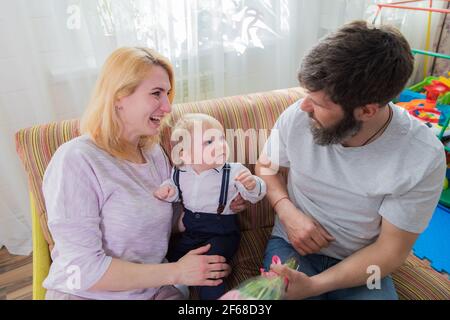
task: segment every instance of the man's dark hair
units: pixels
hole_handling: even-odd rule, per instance
[[[355,21],[345,25],[334,33],[326,37],[308,53],[303,60],[298,74],[298,78],[301,86],[312,92],[323,90],[333,102],[342,106],[346,112],[350,112],[357,108],[368,104],[375,103],[384,106],[402,91],[412,73],[414,66],[414,61],[409,44],[400,32],[393,27],[387,26],[375,27],[364,21]]]

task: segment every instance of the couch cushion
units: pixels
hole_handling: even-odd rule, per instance
[[[259,271],[262,266],[262,263],[266,245],[270,237],[272,228],[261,228],[242,232],[240,245],[238,250],[231,263],[232,271],[231,275],[227,278],[226,284],[229,289],[233,288],[249,278],[259,275]]]
[[[405,300],[450,300],[450,283],[449,276],[439,273],[430,267],[429,263],[416,257],[411,253],[407,260],[393,275],[393,279],[400,299]]]

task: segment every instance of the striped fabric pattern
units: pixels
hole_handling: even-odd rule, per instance
[[[411,254],[403,266],[396,271],[393,275],[393,279],[400,299],[405,300],[450,300],[450,276],[448,275],[440,274],[430,267],[429,262],[421,260],[412,254]]]
[[[57,123],[53,123],[34,127],[27,129],[21,130],[15,134],[17,152],[23,164],[28,177],[29,188],[35,200],[36,209],[45,239],[49,243],[50,251],[54,244],[47,226],[47,216],[42,191],[42,184],[43,176],[53,154],[60,145],[78,136],[79,136],[79,120],[67,120]]]
[[[175,105],[168,121],[169,125],[164,128],[161,133],[161,143],[166,152],[170,155],[170,125],[176,122],[182,114],[199,112],[209,114],[216,118],[224,125],[225,129],[242,129],[231,143],[230,148],[235,151],[230,161],[242,160],[237,158],[240,152],[245,151],[243,163],[254,172],[254,161],[249,150],[262,149],[263,143],[250,146],[246,145],[244,132],[249,129],[266,129],[262,136],[266,138],[279,115],[290,105],[304,95],[303,91],[299,87],[256,94],[246,95]],[[30,191],[35,200],[37,214],[46,240],[49,244],[50,250],[53,246],[53,241],[47,227],[47,219],[43,197],[41,189],[43,175],[52,155],[60,145],[74,138],[79,135],[79,120],[69,120],[21,130],[16,134],[16,149],[28,176]],[[242,232],[242,238],[239,250],[232,262],[233,273],[227,280],[229,287],[233,287],[252,276],[256,276],[261,265],[265,247],[274,222],[274,212],[265,199],[239,215]],[[450,283],[448,279],[430,268],[423,262],[411,255],[406,263],[393,275],[399,295],[403,299],[450,299]]]
[[[238,250],[231,263],[232,272],[231,276],[227,278],[226,284],[229,289],[233,288],[252,277],[259,275],[259,271],[262,266],[265,248],[271,234],[272,228],[268,227],[266,228],[261,228],[242,232],[240,245]]]

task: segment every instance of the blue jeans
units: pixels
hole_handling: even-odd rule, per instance
[[[272,256],[278,255],[283,263],[287,260],[292,257],[296,258],[299,264],[298,270],[309,276],[314,276],[324,271],[340,262],[340,260],[317,254],[312,254],[305,256],[301,256],[292,246],[283,239],[278,237],[271,237],[266,248],[263,265],[266,270],[269,270],[272,260]],[[375,289],[371,290],[365,285],[357,287],[342,289],[326,293],[319,296],[310,298],[310,300],[399,300],[391,277],[387,276],[381,280],[381,289]]]

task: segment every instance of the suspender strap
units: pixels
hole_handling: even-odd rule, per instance
[[[180,170],[176,167],[175,166],[173,176],[173,180],[178,190],[180,202],[183,204],[182,192],[180,186],[179,177],[180,179]]]
[[[217,211],[219,215],[224,211],[227,201],[230,176],[231,166],[227,163],[223,166],[222,181],[220,194],[219,205]]]

